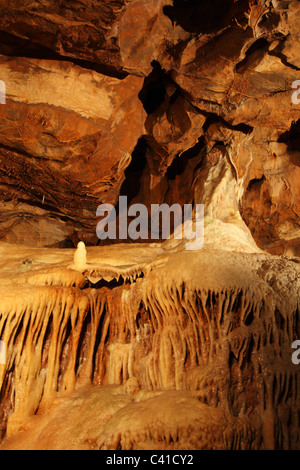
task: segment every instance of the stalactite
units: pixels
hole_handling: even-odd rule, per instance
[[[18,284],[18,298],[12,293],[1,291],[0,337],[7,345],[7,363],[0,367],[0,397],[2,409],[1,436],[12,437],[33,415],[43,413],[54,400],[90,386],[110,387],[118,385],[134,397],[147,391],[154,400],[158,400],[161,393],[191,393],[201,405],[226,414],[232,421],[232,431],[218,437],[216,446],[222,448],[248,448],[247,439],[252,435],[257,448],[291,447],[299,444],[296,418],[298,407],[299,374],[290,360],[290,346],[299,332],[298,286],[293,265],[286,266],[292,283],[285,304],[277,291],[260,274],[260,265],[266,259],[238,253],[233,261],[233,254],[200,252],[196,254],[171,253],[167,260],[143,271],[143,276],[129,275],[127,283],[95,283],[93,288],[85,282],[90,273],[81,274],[69,268],[64,282],[60,266],[56,280],[53,271],[31,274],[27,281]],[[185,442],[179,426],[168,432],[146,425],[140,439],[156,442],[162,439],[171,448],[176,448],[176,442]],[[138,436],[133,436],[124,429],[106,435],[97,443],[96,448],[131,448],[138,444]],[[203,449],[209,445],[204,433],[209,432],[204,425],[203,432],[194,428]],[[114,266],[114,277],[119,279],[118,268]],[[131,272],[141,272],[132,265]],[[289,437],[283,437],[288,427]],[[227,276],[222,271],[225,263]],[[233,266],[238,264],[238,274]],[[212,434],[210,444],[214,447]]]

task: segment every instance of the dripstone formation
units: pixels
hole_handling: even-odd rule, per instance
[[[0,364],[0,449],[97,449],[101,450],[180,449],[300,449],[300,365],[292,361],[293,343],[300,338],[300,93],[298,105],[297,81],[300,77],[300,2],[287,0],[186,0],[46,1],[2,0],[0,4],[0,79],[5,84],[6,100],[0,107],[0,337],[6,348],[5,364]],[[119,196],[127,196],[128,204],[144,204],[150,214],[152,204],[204,204],[204,245],[198,250],[187,250],[185,238],[160,238],[100,240],[96,235],[98,205],[113,204],[120,225]]]

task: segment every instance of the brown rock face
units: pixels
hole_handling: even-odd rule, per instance
[[[300,338],[299,304],[300,208],[300,68],[300,2],[291,0],[148,0],[14,1],[0,0],[0,91],[5,87],[5,101],[0,93],[0,339],[6,346],[6,362],[0,365],[0,434],[1,448],[110,449],[299,449],[299,365],[293,364],[291,344]],[[143,203],[150,212],[151,204],[204,204],[204,248],[189,253],[182,239],[154,240],[98,240],[96,208],[105,203],[114,205],[119,224],[123,225],[118,196],[127,196],[128,204]],[[80,252],[73,253],[80,239],[87,245],[87,258]],[[61,414],[70,416],[62,422]]]
[[[5,1],[1,0],[1,39],[3,53],[14,56],[23,49],[23,53],[41,56],[49,56],[49,59],[56,58],[63,56],[86,61],[93,69],[95,64],[102,65],[104,70],[122,71],[119,48],[116,43],[116,36],[113,29],[114,25],[126,4],[126,0],[104,1],[82,1],[54,2],[50,0],[45,2],[17,1],[12,5]]]
[[[298,41],[298,3],[233,1],[196,2],[131,0],[111,2],[46,3],[18,2],[12,6],[3,1],[0,25],[1,78],[7,85],[7,105],[0,108],[2,125],[0,129],[2,206],[1,238],[6,241],[44,246],[76,244],[79,238],[95,245],[95,211],[100,202],[116,203],[118,194],[138,195],[138,202],[169,202],[202,201],[195,188],[199,179],[203,180],[213,163],[209,156],[214,147],[221,146],[224,157],[230,163],[238,188],[237,207],[259,246],[273,253],[297,254],[299,249],[298,136],[299,105],[292,103],[292,85],[299,77],[296,49]],[[263,179],[259,194],[256,181]]]
[[[57,243],[68,237],[78,226],[87,229],[95,214],[99,201],[115,203],[121,185],[124,179],[124,170],[130,161],[130,155],[136,144],[136,136],[143,133],[145,113],[137,95],[143,83],[139,77],[129,76],[122,80],[105,76],[69,63],[22,58],[15,59],[2,57],[1,64],[2,77],[7,85],[7,105],[0,107],[2,127],[1,134],[1,181],[7,212],[13,208],[13,213],[2,222],[3,238],[9,242],[50,244],[50,240]],[[57,227],[49,219],[49,212],[58,220]],[[27,214],[27,223],[22,221]],[[52,226],[55,234],[50,234]]]

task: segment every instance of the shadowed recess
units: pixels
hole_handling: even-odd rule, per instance
[[[241,1],[234,3],[230,0],[213,0],[209,1],[203,0],[173,0],[173,6],[169,5],[165,6],[163,10],[165,15],[169,17],[172,22],[181,26],[184,30],[189,32],[206,34],[213,33],[221,29],[226,25],[230,23],[233,17],[238,16],[243,22],[243,17],[242,13],[246,10],[249,5],[249,1]]]

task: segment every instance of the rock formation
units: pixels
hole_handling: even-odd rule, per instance
[[[292,343],[300,337],[300,247],[299,222],[300,200],[300,103],[294,83],[299,79],[300,3],[292,0],[142,0],[37,2],[0,0],[0,78],[6,87],[6,102],[0,106],[0,338],[6,346],[6,364],[0,364],[0,449],[300,449],[300,366],[292,362]],[[204,204],[204,248],[194,251],[186,250],[186,240],[173,238],[166,240],[98,240],[96,209],[101,204],[113,204],[122,223],[118,197],[127,196],[129,204],[140,203],[150,209],[152,204]]]

